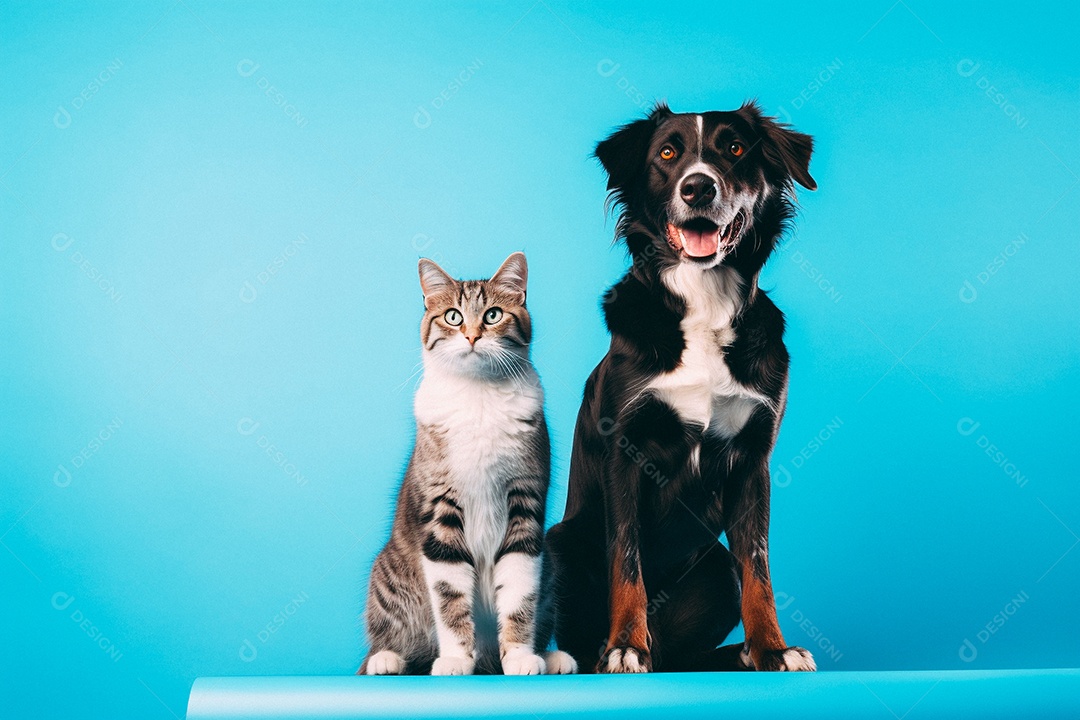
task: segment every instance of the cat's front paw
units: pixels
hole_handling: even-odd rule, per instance
[[[434,661],[431,671],[431,675],[435,676],[458,675],[469,675],[473,674],[475,664],[473,659],[464,657],[448,656],[440,656]]]
[[[545,673],[546,667],[544,659],[528,650],[515,651],[508,652],[502,659],[502,667],[504,675],[540,675]]]
[[[785,649],[761,652],[754,662],[755,669],[762,671],[806,671],[811,672],[816,671],[816,664],[810,652],[800,647],[790,647]]]
[[[577,663],[573,657],[564,651],[555,650],[545,654],[546,674],[572,674],[577,673],[578,669]]]
[[[651,672],[651,661],[647,651],[629,646],[612,647],[601,657],[596,669],[598,673],[640,673]]]
[[[405,668],[405,660],[397,653],[389,650],[385,650],[373,654],[367,659],[365,670],[367,675],[399,675],[403,673]]]

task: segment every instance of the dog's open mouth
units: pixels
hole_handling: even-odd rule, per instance
[[[743,213],[739,212],[727,226],[722,228],[706,218],[695,218],[680,226],[668,223],[667,228],[667,238],[670,245],[677,251],[681,251],[691,258],[710,258],[717,253],[721,246],[726,250],[734,246],[743,228],[744,222]]]

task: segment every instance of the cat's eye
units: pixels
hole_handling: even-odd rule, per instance
[[[486,312],[484,318],[485,323],[489,325],[494,325],[503,317],[503,311],[497,307],[493,307]]]
[[[660,149],[659,156],[664,160],[669,161],[674,159],[677,157],[678,153],[675,148],[669,145],[665,145]]]
[[[445,312],[443,318],[446,323],[452,326],[460,326],[463,321],[463,316],[459,310],[452,308]]]

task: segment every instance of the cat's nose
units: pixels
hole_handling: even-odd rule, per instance
[[[470,344],[470,346],[475,346],[476,341],[478,340],[481,335],[479,330],[473,331],[463,330],[463,333]]]

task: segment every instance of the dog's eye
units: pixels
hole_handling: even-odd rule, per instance
[[[737,142],[733,142],[729,147],[729,152],[733,155],[737,157],[743,155],[745,151],[745,147],[741,143]]]
[[[502,318],[503,312],[499,307],[493,307],[487,311],[484,317],[485,324],[494,325]]]
[[[661,149],[659,154],[662,159],[668,161],[675,159],[679,153],[673,147],[669,145],[664,145]]]
[[[463,316],[457,309],[451,308],[445,312],[443,318],[446,323],[452,326],[460,326],[463,321]]]

